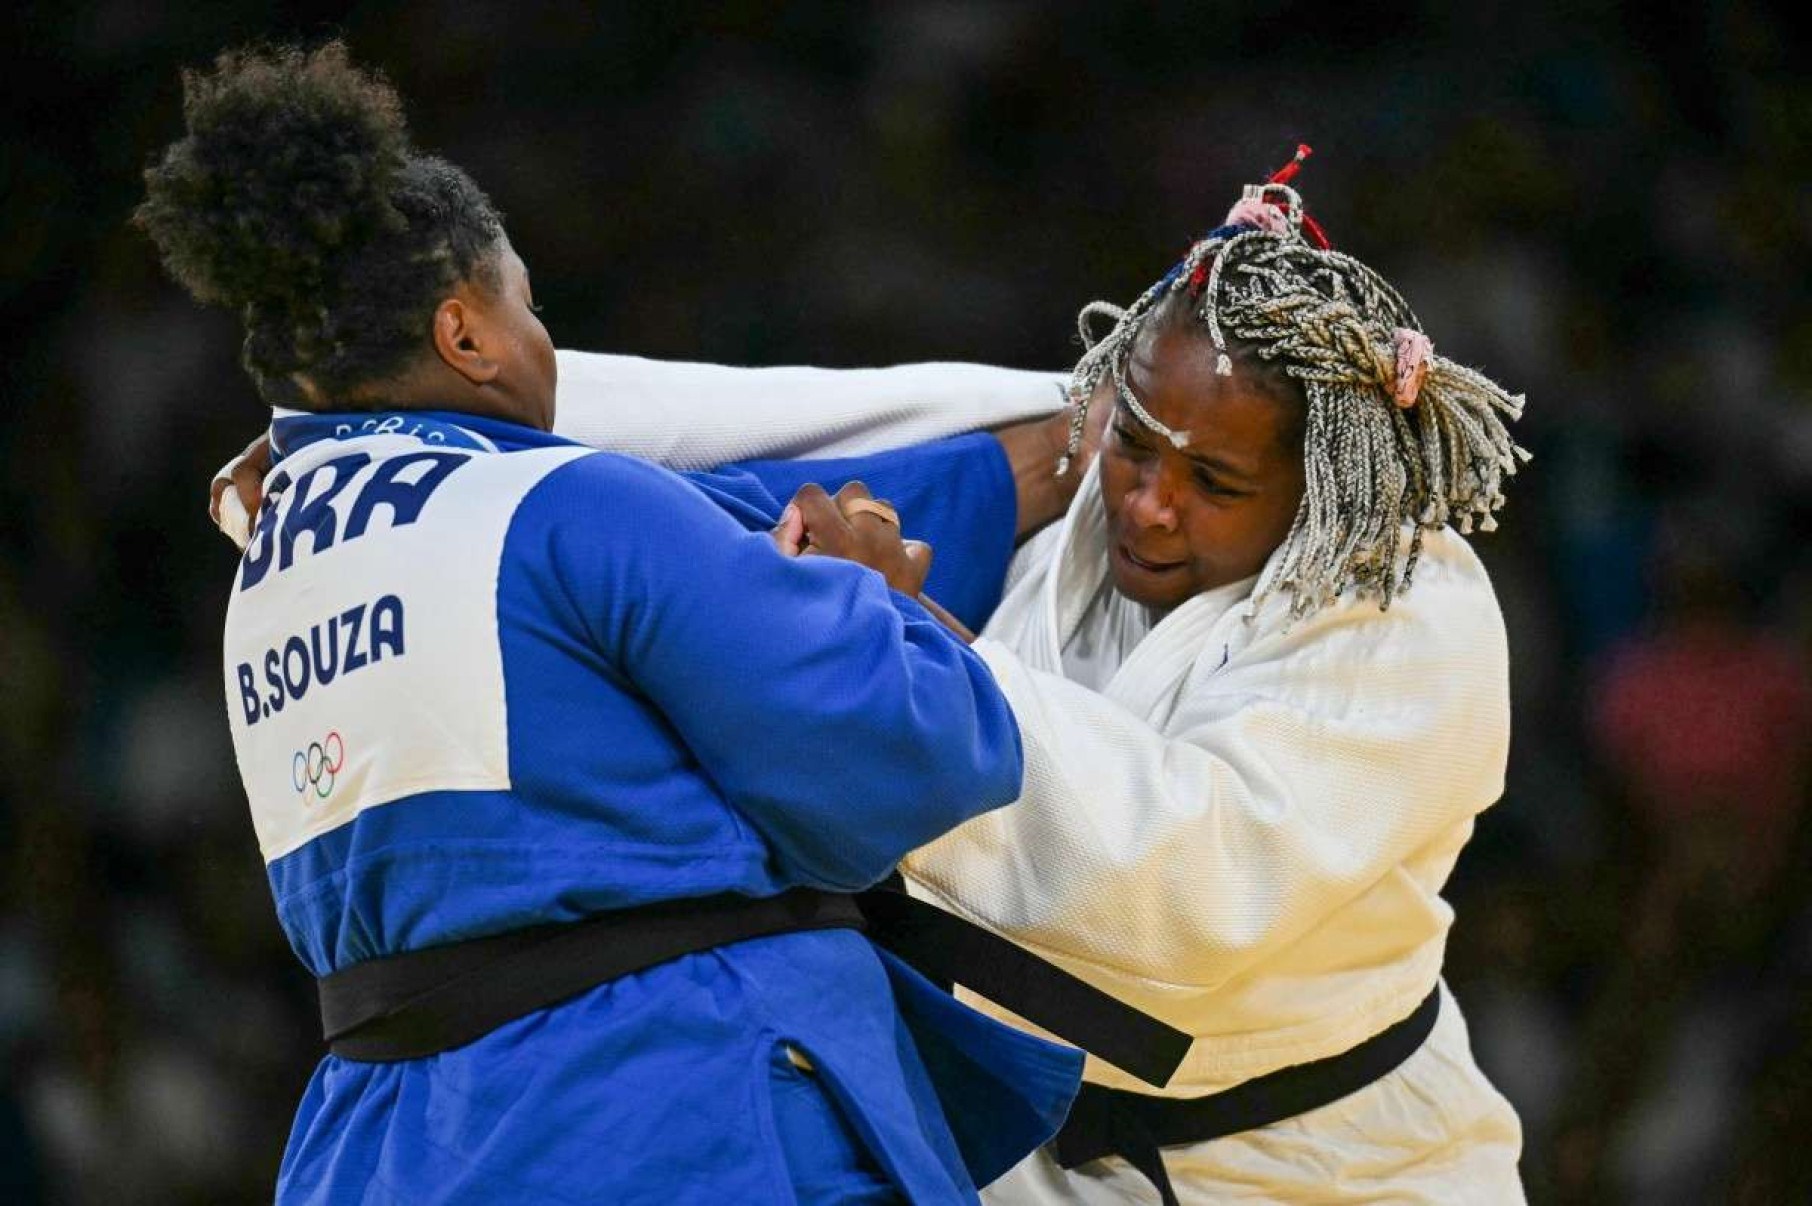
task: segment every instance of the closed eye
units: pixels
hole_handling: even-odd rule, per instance
[[[1145,450],[1146,446],[1139,432],[1124,423],[1116,422],[1114,426],[1114,433],[1119,443],[1133,449]]]
[[[1197,487],[1205,493],[1222,498],[1244,498],[1251,492],[1229,486],[1205,469],[1197,468],[1191,476]]]

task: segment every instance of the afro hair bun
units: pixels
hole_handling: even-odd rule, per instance
[[[290,312],[330,304],[343,267],[371,242],[402,229],[404,220],[391,201],[392,186],[412,154],[400,100],[385,78],[352,65],[345,44],[335,41],[310,51],[294,47],[232,51],[220,55],[210,72],[183,72],[186,132],[146,174],[147,196],[134,218],[157,245],[169,274],[201,302]]]

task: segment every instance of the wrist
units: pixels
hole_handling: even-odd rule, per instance
[[[1046,420],[1043,428],[1050,465],[1050,474],[1064,507],[1074,495],[1084,471],[1086,450],[1079,447],[1072,455],[1070,445],[1074,406],[1068,406]]]
[[[1070,424],[1068,409],[1040,422],[1037,432],[1040,453],[1023,468],[1029,479],[1024,494],[1032,503],[1031,525],[1022,524],[1022,533],[1054,520],[1063,514],[1076,493],[1083,471],[1081,455],[1070,457],[1068,451]]]
[[[1073,496],[1081,474],[1074,466],[1060,478],[1056,471],[1068,442],[1068,420],[1066,411],[1055,415],[1011,425],[994,433],[1007,456],[1013,479],[1017,506],[1016,537],[1021,539],[1063,514]]]

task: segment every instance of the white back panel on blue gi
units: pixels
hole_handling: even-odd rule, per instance
[[[497,572],[514,510],[496,505],[499,498],[523,495],[549,472],[586,453],[582,449],[552,448],[501,456],[398,434],[377,434],[350,443],[315,442],[284,461],[235,584],[226,627],[225,673],[234,744],[263,856],[272,862],[372,807],[425,791],[506,790],[510,785],[503,667],[497,616]],[[331,548],[337,549],[331,574],[298,574],[297,567]],[[428,701],[429,707],[397,708],[398,699]]]

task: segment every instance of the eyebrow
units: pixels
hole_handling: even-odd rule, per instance
[[[1185,457],[1195,463],[1218,473],[1248,482],[1255,478],[1252,472],[1207,453],[1180,450]],[[1142,443],[1150,442],[1153,434],[1135,419],[1117,411],[1113,421],[1115,426],[1132,434]]]
[[[1248,470],[1207,454],[1191,452],[1184,450],[1183,455],[1197,464],[1219,473],[1246,481],[1252,480],[1253,474]]]

